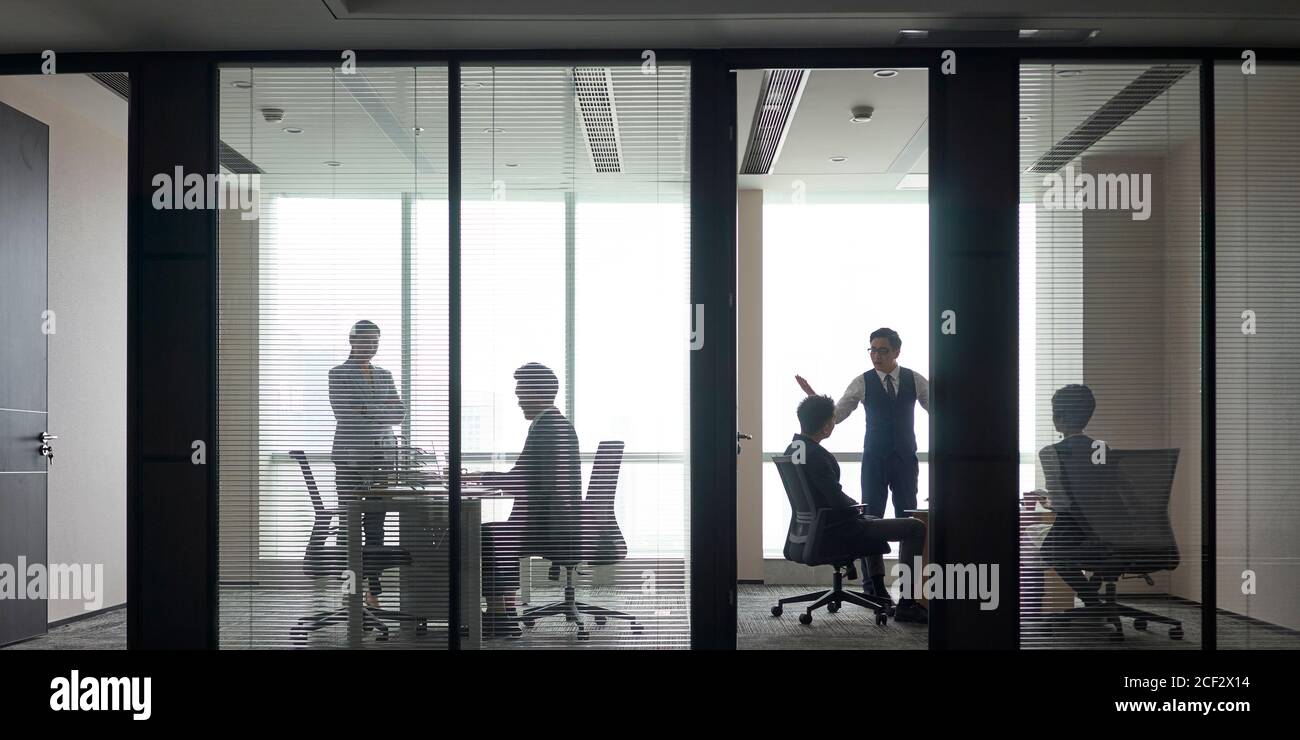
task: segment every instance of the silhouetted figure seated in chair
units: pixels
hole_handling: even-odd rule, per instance
[[[483,588],[488,607],[484,622],[485,637],[517,637],[521,631],[516,603],[520,580],[520,557],[537,556],[560,562],[571,560],[578,545],[577,530],[582,502],[579,442],[573,426],[553,404],[558,392],[558,379],[550,369],[538,363],[528,363],[515,371],[517,401],[525,418],[531,422],[524,447],[513,468],[506,473],[487,473],[469,477],[501,490],[514,499],[508,521],[483,525],[482,534]]]
[[[1080,510],[1081,499],[1086,497],[1103,506],[1097,499],[1115,496],[1115,481],[1112,468],[1094,463],[1094,457],[1102,453],[1097,446],[1104,444],[1085,434],[1084,430],[1095,410],[1095,398],[1087,386],[1072,383],[1057,390],[1051,400],[1054,426],[1064,439],[1040,450],[1039,456],[1045,478],[1047,503],[1056,516],[1042,544],[1042,558],[1088,607],[1100,605],[1100,579],[1089,579],[1084,573],[1084,566],[1104,558],[1105,551]]]
[[[1101,617],[1113,627],[1112,637],[1123,637],[1121,616],[1133,617],[1135,629],[1145,629],[1149,621],[1170,625],[1170,638],[1183,637],[1181,621],[1117,603],[1117,581],[1126,578],[1140,578],[1153,585],[1150,573],[1177,568],[1180,557],[1167,510],[1177,463],[1178,449],[1116,450],[1083,433],[1095,410],[1095,397],[1085,385],[1067,385],[1052,395],[1053,423],[1065,439],[1040,451],[1050,508],[1056,513],[1054,521],[1042,544],[1043,561],[1054,568],[1085,604],[1068,616]]]
[[[828,397],[812,395],[801,401],[797,412],[801,429],[783,455],[775,459],[791,502],[792,517],[784,553],[788,560],[810,565],[829,564],[836,568],[833,589],[780,600],[772,612],[778,617],[785,603],[815,601],[799,619],[805,624],[811,623],[811,612],[825,604],[831,612],[837,611],[842,601],[877,610],[877,623],[885,624],[889,600],[842,590],[843,571],[851,569],[855,560],[868,556],[870,575],[878,595],[885,593],[883,554],[889,551],[888,541],[899,541],[901,562],[914,563],[920,557],[925,538],[925,524],[914,518],[880,519],[863,515],[862,507],[842,491],[838,461],[821,444],[834,430],[834,401]],[[903,598],[895,607],[895,618],[907,622],[928,622],[927,610],[913,599]]]

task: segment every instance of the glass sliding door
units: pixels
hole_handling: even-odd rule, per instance
[[[446,530],[447,493],[441,477],[448,441],[447,69],[443,67],[368,67],[346,75],[334,67],[223,68],[220,78],[222,176],[250,189],[253,208],[220,212],[219,436],[220,518],[220,645],[225,648],[366,647],[444,648],[448,643]]]
[[[1201,325],[1200,112],[1198,63],[1132,63],[1114,64],[1026,64],[1021,66],[1021,319],[1021,638],[1023,647],[1075,647],[1194,648],[1200,646],[1201,536],[1201,371]]]
[[[1222,649],[1300,649],[1300,576],[1296,575],[1300,549],[1295,533],[1300,523],[1300,506],[1293,492],[1300,467],[1292,448],[1300,430],[1300,400],[1293,391],[1300,320],[1300,241],[1297,231],[1300,191],[1295,175],[1300,164],[1300,137],[1294,124],[1300,112],[1300,66],[1269,63],[1246,75],[1240,62],[1226,62],[1215,65],[1215,104],[1216,306],[1214,367],[1216,378],[1216,538],[1217,646]]]
[[[484,612],[482,645],[489,648],[688,647],[688,507],[689,67],[661,65],[647,70],[637,66],[468,65],[462,71],[461,331],[463,339],[462,465],[467,469],[466,506],[481,511],[478,553]]]

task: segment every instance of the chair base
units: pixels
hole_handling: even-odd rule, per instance
[[[534,627],[537,620],[551,616],[563,615],[568,622],[576,624],[579,640],[587,640],[590,635],[583,620],[583,615],[594,616],[597,626],[602,626],[610,619],[624,620],[628,622],[633,632],[641,632],[643,628],[632,614],[578,601],[573,583],[573,567],[566,567],[566,577],[563,600],[525,610],[519,619],[524,627]]]
[[[376,641],[387,641],[389,637],[389,627],[383,620],[395,622],[411,622],[416,624],[416,634],[422,634],[427,631],[427,619],[401,612],[362,605],[362,626],[365,631],[377,631]],[[300,618],[291,632],[291,640],[295,647],[305,647],[308,634],[334,624],[346,624],[349,617],[349,608],[344,606],[339,608]]]
[[[888,623],[889,602],[876,596],[844,590],[843,583],[845,566],[836,566],[832,588],[796,596],[779,599],[777,605],[772,608],[771,612],[774,617],[782,616],[784,604],[812,602],[799,617],[800,624],[810,625],[812,621],[812,612],[824,606],[831,613],[836,613],[845,602],[875,611],[877,625],[883,626]]]
[[[1124,634],[1122,618],[1127,617],[1133,619],[1134,630],[1145,631],[1150,623],[1169,625],[1169,639],[1180,640],[1185,636],[1182,622],[1176,619],[1122,604],[1117,601],[1115,580],[1106,580],[1104,590],[1099,596],[1102,600],[1101,604],[1070,609],[1065,614],[1067,618],[1090,617],[1102,619],[1113,628],[1109,635],[1111,640],[1123,640]]]

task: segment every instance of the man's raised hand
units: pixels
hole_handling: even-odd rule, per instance
[[[815,395],[815,392],[807,381],[801,375],[796,375],[795,380],[803,391],[810,396]]]

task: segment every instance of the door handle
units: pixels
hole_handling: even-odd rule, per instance
[[[57,439],[59,437],[48,432],[42,432],[40,436],[40,446],[38,449],[39,454],[47,459],[50,466],[52,466],[54,458],[54,450],[50,442]]]
[[[751,440],[753,439],[752,435],[742,432],[738,431],[736,435],[737,443],[737,455],[739,456],[742,450],[740,443],[743,440]]]

